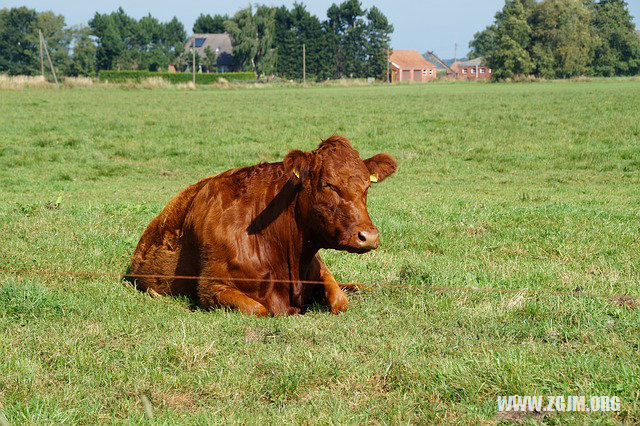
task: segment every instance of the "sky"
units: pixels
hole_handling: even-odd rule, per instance
[[[394,26],[391,45],[395,49],[415,49],[422,53],[432,49],[441,58],[453,58],[457,44],[457,57],[462,57],[469,52],[468,44],[474,34],[492,23],[495,12],[503,6],[505,0],[361,0],[363,7],[367,9],[374,5],[382,11]],[[184,24],[187,33],[191,33],[194,21],[201,13],[210,14],[227,14],[232,15],[239,9],[248,5],[250,1],[214,0],[207,2],[192,0],[156,0],[152,2],[140,0],[103,0],[94,2],[83,0],[2,0],[0,7],[26,6],[40,11],[49,10],[65,16],[67,25],[86,24],[96,12],[107,13],[115,10],[120,6],[131,16],[137,19],[149,14],[164,22],[175,16]],[[300,0],[310,12],[322,20],[326,20],[326,10],[334,3],[340,3],[342,0]],[[627,0],[636,27],[640,28],[640,0]],[[295,0],[264,0],[257,3],[275,6],[286,5],[290,8]]]

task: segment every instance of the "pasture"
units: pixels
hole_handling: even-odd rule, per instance
[[[291,148],[309,150],[334,132],[348,137],[364,158],[384,150],[398,160],[399,172],[369,191],[369,212],[381,235],[381,248],[364,255],[325,251],[322,258],[339,281],[367,283],[371,289],[351,294],[349,311],[337,317],[317,308],[303,316],[255,318],[228,311],[203,311],[184,299],[150,297],[109,276],[73,276],[0,273],[0,411],[12,424],[79,423],[201,424],[226,422],[259,423],[496,423],[507,419],[496,413],[497,395],[618,395],[622,401],[619,413],[563,413],[523,415],[519,420],[552,422],[640,422],[640,310],[632,300],[583,297],[584,293],[640,295],[640,80],[523,84],[442,83],[398,86],[178,90],[116,88],[30,89],[0,92],[0,268],[13,269],[123,273],[142,231],[173,195],[196,180],[234,167],[282,159]],[[441,287],[524,289],[573,293],[566,295],[437,290]],[[141,395],[148,399],[153,418],[147,417]]]

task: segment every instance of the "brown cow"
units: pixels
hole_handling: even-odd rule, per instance
[[[203,307],[223,306],[258,315],[301,313],[305,307],[314,302],[326,303],[333,313],[346,311],[348,302],[346,296],[318,255],[318,249],[327,248],[363,253],[378,247],[378,231],[370,219],[366,206],[367,192],[371,182],[380,182],[396,171],[397,164],[388,154],[379,154],[363,161],[345,138],[334,136],[322,142],[316,150],[309,152],[293,150],[281,162],[260,164],[231,170],[203,179],[180,192],[146,228],[133,255],[131,273],[137,275],[200,276],[199,280],[144,277],[136,279],[138,288],[164,294],[181,294],[196,298]],[[323,281],[323,285],[305,284],[298,281]]]

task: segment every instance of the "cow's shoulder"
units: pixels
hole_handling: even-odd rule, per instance
[[[266,190],[275,182],[281,179],[284,174],[283,162],[271,163],[264,162],[252,166],[248,166],[229,170],[216,176],[210,181],[208,190],[218,193],[222,192],[229,196],[234,197],[241,196],[247,192],[254,193]]]
[[[255,165],[239,168],[228,171],[230,178],[237,184],[243,186],[261,184],[267,184],[274,179],[280,178],[284,173],[283,162],[271,163],[263,162]]]

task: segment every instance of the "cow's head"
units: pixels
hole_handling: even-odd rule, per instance
[[[397,165],[394,159],[387,154],[378,154],[363,161],[346,138],[334,136],[322,142],[316,150],[310,152],[292,151],[284,158],[284,167],[299,192],[298,201],[298,212],[306,227],[311,231],[322,247],[363,253],[378,247],[378,230],[373,224],[369,216],[366,205],[367,193],[371,184],[381,182],[396,171]]]

